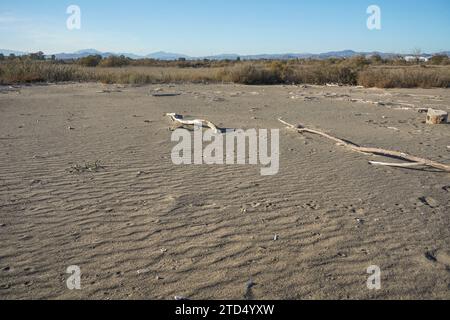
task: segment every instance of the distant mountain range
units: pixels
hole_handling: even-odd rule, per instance
[[[117,56],[123,55],[132,59],[137,59],[148,58],[162,60],[177,60],[181,58],[188,60],[200,60],[204,59],[215,60],[222,60],[226,59],[235,60],[238,58],[245,60],[274,59],[294,59],[298,58],[303,59],[312,58],[316,59],[339,58],[347,58],[359,55],[368,56],[375,55],[379,55],[383,58],[390,58],[398,56],[407,56],[410,54],[403,54],[376,52],[358,52],[351,50],[335,51],[317,54],[305,53],[264,54],[254,55],[222,54],[210,56],[194,57],[176,53],[171,53],[162,51],[153,53],[146,55],[139,55],[131,53],[102,52],[94,49],[85,49],[70,53],[59,53],[55,54],[56,58],[61,60],[76,59],[92,55],[101,55],[102,57]],[[18,56],[28,54],[25,52],[1,49],[0,52],[6,56],[11,54],[20,55]],[[446,51],[438,53],[450,56],[450,51]],[[420,55],[426,57],[430,57],[435,54],[424,54],[426,53]]]

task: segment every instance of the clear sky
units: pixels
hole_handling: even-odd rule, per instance
[[[93,48],[103,51],[127,52],[145,54],[156,51],[167,51],[197,56],[228,53],[248,54],[269,53],[316,53],[345,49],[407,53],[418,47],[424,52],[450,51],[450,0],[258,0],[70,0],[14,0],[10,1],[2,0],[0,4],[0,48],[25,51],[43,51],[47,53],[68,52],[89,48]],[[367,7],[374,4],[381,8],[382,30],[368,30],[366,23],[368,16]],[[69,31],[66,26],[66,21],[69,16],[66,12],[67,7],[73,4],[81,7],[81,29]]]

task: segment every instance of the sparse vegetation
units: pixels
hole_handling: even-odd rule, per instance
[[[450,68],[442,67],[404,67],[402,68],[371,68],[363,71],[358,74],[358,84],[367,87],[392,88],[431,88],[433,87],[450,88]]]
[[[368,87],[392,88],[397,87],[407,88],[418,87],[428,88],[433,87],[450,88],[450,65],[448,56],[435,56],[427,63],[409,63],[401,59],[383,59],[379,56],[366,57],[358,56],[347,59],[332,58],[325,60],[295,59],[291,60],[264,60],[250,61],[232,60],[212,61],[207,59],[190,61],[183,59],[172,61],[165,61],[150,59],[133,60],[122,56],[112,56],[104,58],[98,55],[94,55],[72,61],[45,60],[40,52],[29,56],[20,57],[13,56],[0,58],[0,84],[8,84],[46,82],[66,82],[64,81],[114,83],[135,85],[180,82],[206,83],[211,82],[231,82],[252,85],[293,84],[312,84],[323,85],[327,83],[336,83],[344,85],[362,85]]]
[[[98,160],[92,163],[88,162],[87,162],[83,165],[78,165],[78,164],[71,167],[69,170],[70,173],[74,173],[78,174],[88,172],[97,172],[104,169],[104,165],[103,167]]]

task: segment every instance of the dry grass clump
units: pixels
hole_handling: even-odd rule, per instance
[[[403,68],[372,68],[362,71],[358,74],[358,84],[367,87],[392,88],[431,88],[433,87],[450,88],[450,69],[442,67],[405,67]]]
[[[19,59],[11,61],[0,63],[0,84],[36,83],[37,82],[54,82],[77,81],[87,81],[92,80],[93,75],[86,71],[80,69],[75,66],[43,61],[22,60]]]
[[[189,69],[170,67],[126,67],[121,69],[113,68],[99,68],[95,70],[96,81],[109,84],[117,83],[122,84],[140,85],[147,84],[170,83],[180,83],[187,82],[196,83],[221,82],[221,76],[222,68],[209,68]]]

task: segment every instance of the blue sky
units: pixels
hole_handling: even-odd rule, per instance
[[[434,52],[450,50],[450,0],[282,0],[130,0],[126,1],[106,0],[21,0],[5,1],[0,2],[0,48],[27,51],[42,51],[46,53],[69,52],[87,48],[95,48],[102,51],[129,52],[144,54],[156,51],[176,52],[196,56],[226,53],[250,54],[267,53],[308,52],[312,53],[348,49],[363,51],[377,50],[387,52],[407,53],[418,47],[424,52]],[[66,8],[73,3],[81,8],[81,29],[69,31],[66,27]],[[369,31],[366,26],[368,5],[377,4],[381,9],[382,29]]]

